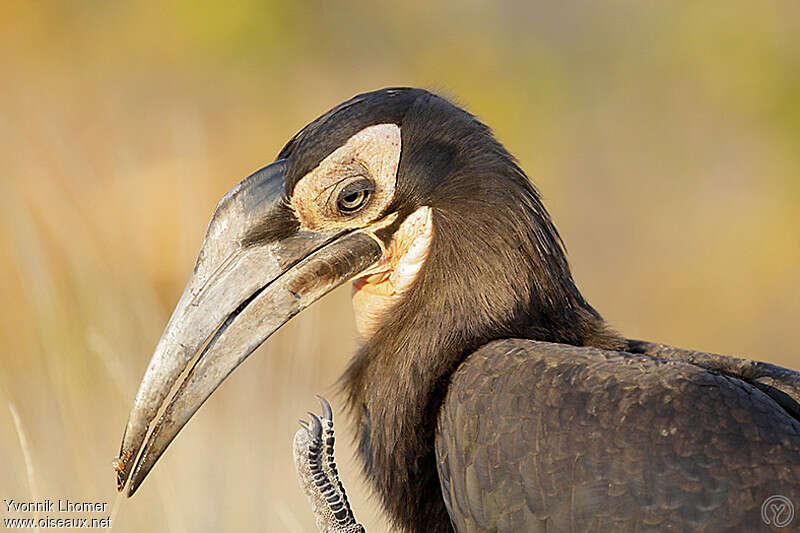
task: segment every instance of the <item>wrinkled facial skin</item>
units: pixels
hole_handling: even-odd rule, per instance
[[[382,124],[367,127],[349,139],[347,143],[322,160],[318,166],[299,180],[295,186],[291,199],[291,205],[303,229],[311,230],[364,227],[377,218],[393,199],[401,150],[401,139],[400,128],[393,124]],[[362,208],[349,214],[341,211],[336,201],[348,192],[357,191],[359,186],[372,188]]]
[[[333,152],[296,184],[291,203],[303,229],[331,229],[367,225],[391,202],[395,191],[401,144],[400,128],[393,124],[382,124],[366,128],[349,139],[347,143]],[[395,233],[380,262],[354,281],[352,295],[357,331],[362,338],[366,338],[376,331],[381,319],[397,300],[411,287],[427,257],[433,236],[433,223],[431,207],[423,206],[406,218]],[[374,183],[370,204],[351,218],[342,218],[335,201],[347,188],[367,175]],[[387,224],[394,220],[388,218],[381,221]]]
[[[432,209],[424,205],[407,217],[394,235],[391,243],[380,262],[353,282],[352,299],[357,330],[362,339],[370,337],[378,328],[383,318],[403,295],[410,289],[417,278],[428,256],[433,238],[433,222]]]

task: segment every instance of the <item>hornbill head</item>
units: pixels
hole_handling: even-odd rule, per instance
[[[191,277],[157,345],[138,390],[115,466],[119,491],[129,480],[128,495],[132,495],[177,433],[218,386],[253,351],[288,320],[335,287],[355,279],[353,298],[359,332],[369,340],[398,318],[397,304],[417,294],[416,307],[435,306],[446,318],[433,322],[434,314],[417,313],[420,328],[436,329],[435,336],[456,339],[454,330],[479,331],[475,338],[527,333],[548,340],[577,343],[575,312],[591,320],[596,314],[583,301],[572,282],[557,233],[530,182],[485,125],[451,103],[422,89],[383,89],[352,98],[312,122],[287,143],[274,162],[243,180],[221,199],[213,215]]]

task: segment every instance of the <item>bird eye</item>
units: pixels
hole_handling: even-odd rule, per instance
[[[374,185],[369,179],[361,178],[346,185],[339,193],[337,200],[337,208],[340,213],[344,215],[349,215],[358,211],[366,205],[374,189]]]

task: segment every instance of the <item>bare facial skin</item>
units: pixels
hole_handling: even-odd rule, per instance
[[[375,219],[391,201],[394,196],[401,147],[400,128],[394,124],[379,124],[363,129],[320,162],[318,166],[301,178],[295,186],[291,201],[292,207],[301,223],[301,228],[310,230],[363,227]],[[369,200],[362,209],[351,214],[341,213],[337,208],[337,198],[347,187],[364,179],[368,180],[373,187]]]
[[[405,220],[395,235],[384,257],[368,274],[353,281],[352,299],[355,315],[357,330],[362,338],[367,338],[376,331],[381,318],[404,293],[410,288],[417,277],[429,253],[434,233],[432,211],[431,207],[425,206],[418,209]]]
[[[394,124],[379,124],[362,129],[343,145],[321,161],[319,165],[299,180],[292,195],[291,204],[304,229],[362,228],[374,236],[374,231],[391,223],[397,214],[393,213],[381,220],[375,220],[394,197],[401,146],[400,128]],[[423,206],[410,215],[401,225],[380,261],[354,281],[352,295],[357,329],[362,338],[367,338],[376,331],[380,319],[403,294],[411,287],[427,257],[433,236],[433,220],[431,207]],[[373,188],[362,209],[351,214],[343,213],[338,209],[337,200],[345,189],[365,178]]]

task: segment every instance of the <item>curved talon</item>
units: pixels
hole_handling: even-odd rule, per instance
[[[323,410],[323,417],[333,423],[333,418],[332,409],[330,404],[325,398],[318,394],[316,396],[320,402]]]
[[[313,413],[308,412],[312,419],[313,426],[312,433],[312,437],[316,440],[321,440],[322,434],[322,423],[319,417]]]

